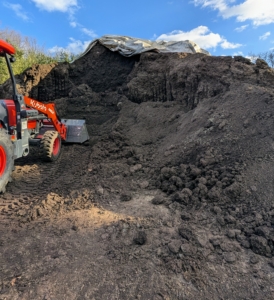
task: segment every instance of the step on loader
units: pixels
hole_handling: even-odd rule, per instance
[[[56,161],[60,155],[62,142],[73,143],[83,143],[89,139],[89,137],[84,120],[60,119],[57,114],[54,103],[43,103],[31,98],[18,94],[16,87],[15,77],[12,70],[11,63],[15,61],[15,48],[7,42],[0,40],[0,59],[4,58],[7,64],[11,80],[13,91],[12,99],[6,100],[0,100],[0,193],[4,193],[8,182],[11,181],[11,175],[14,168],[14,160],[29,155],[29,147],[32,143],[37,144],[37,148],[42,159],[46,161]]]

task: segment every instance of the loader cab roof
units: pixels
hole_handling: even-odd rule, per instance
[[[3,56],[5,52],[6,53],[12,56],[14,55],[16,51],[14,47],[8,43],[3,40],[0,40],[0,56]]]

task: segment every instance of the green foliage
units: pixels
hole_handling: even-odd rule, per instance
[[[12,30],[7,29],[1,30],[0,28],[0,39],[4,40],[11,44],[15,47],[16,51],[15,57],[16,61],[12,65],[14,74],[21,74],[25,70],[35,64],[48,64],[58,62],[71,62],[77,57],[73,53],[68,53],[64,50],[58,52],[53,55],[45,51],[43,47],[38,46],[35,39],[31,39],[27,37],[23,37],[18,33]],[[5,59],[0,57],[0,85],[9,78],[9,75],[5,60]]]
[[[8,72],[6,64],[4,60],[5,59],[0,58],[0,84],[4,82],[8,77]]]
[[[52,57],[54,57],[55,61],[60,62],[67,62],[69,63],[75,60],[79,55],[76,55],[72,53],[68,52],[64,50],[61,50],[61,51],[54,53],[56,54]]]

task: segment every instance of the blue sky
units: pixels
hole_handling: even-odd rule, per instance
[[[136,1],[124,0],[111,1],[103,0],[27,0],[23,1],[13,0],[0,0],[0,31],[6,28],[18,31],[21,35],[35,38],[38,44],[49,50],[64,49],[74,53],[82,52],[91,41],[107,34],[123,35],[152,40],[191,40],[214,55],[240,55],[247,56],[251,52],[257,54],[274,48],[274,0],[140,0]]]

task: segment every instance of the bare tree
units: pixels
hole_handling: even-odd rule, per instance
[[[16,56],[16,61],[13,66],[13,70],[15,74],[19,74],[34,64],[47,64],[55,62],[70,62],[74,60],[77,56],[72,53],[68,53],[65,51],[60,51],[53,54],[53,55],[37,44],[37,41],[33,38],[23,36],[19,33],[13,30],[7,28],[5,29],[0,29],[0,39],[7,41],[15,47],[16,51],[15,58]],[[5,63],[3,59],[0,59],[0,84],[2,84],[9,76],[7,68]]]
[[[271,49],[271,50],[257,54],[250,53],[249,55],[252,61],[256,61],[257,57],[258,58],[265,60],[271,68],[274,68],[274,49]]]

